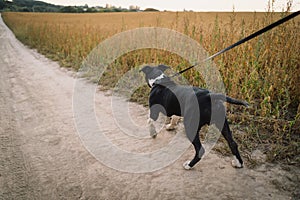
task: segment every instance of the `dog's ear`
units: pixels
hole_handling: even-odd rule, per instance
[[[152,67],[148,66],[143,67],[140,71],[141,73],[141,71],[145,73],[145,74],[149,74],[152,70]]]
[[[157,68],[164,72],[166,70],[170,68],[169,66],[162,65],[158,65]]]

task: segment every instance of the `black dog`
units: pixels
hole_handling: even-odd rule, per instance
[[[157,120],[160,112],[169,117],[173,115],[183,116],[185,129],[187,137],[192,143],[196,152],[193,160],[185,162],[183,166],[186,169],[190,169],[198,162],[199,162],[205,151],[201,144],[199,137],[199,132],[202,126],[205,125],[215,124],[227,141],[234,156],[232,163],[233,166],[239,168],[243,167],[243,162],[236,143],[233,139],[225,114],[225,107],[223,103],[226,102],[233,104],[242,105],[248,107],[248,103],[234,99],[219,93],[213,93],[207,90],[196,87],[186,86],[176,84],[171,78],[165,75],[164,71],[170,67],[160,65],[155,67],[145,66],[140,70],[144,72],[147,83],[151,89],[149,100],[150,112],[150,117],[149,121],[150,125],[150,134],[154,139],[157,134],[153,125],[152,122]]]

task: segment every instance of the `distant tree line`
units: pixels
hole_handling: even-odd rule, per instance
[[[27,0],[16,0],[10,1],[4,0],[0,0],[0,10],[2,11],[6,11],[25,12],[59,12],[62,8],[62,6],[58,6],[51,4],[46,3],[41,1]]]
[[[80,6],[63,6],[51,4],[45,2],[32,0],[14,0],[10,1],[6,0],[0,0],[0,11],[26,12],[53,12],[74,13],[82,13],[87,12],[91,13],[96,12],[138,12],[142,10],[136,9],[130,9],[118,7],[105,7],[105,8],[100,6],[94,7],[88,7],[88,5]],[[143,11],[159,11],[157,10],[152,8],[148,8]]]

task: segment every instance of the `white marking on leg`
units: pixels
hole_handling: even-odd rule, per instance
[[[236,168],[242,168],[242,165],[236,157],[237,156],[234,156],[232,162],[232,166]]]
[[[172,117],[166,117],[165,123],[166,125],[171,123],[171,121]]]
[[[179,116],[174,115],[173,114],[171,123],[175,125],[177,125],[181,119],[181,117]]]
[[[148,118],[147,123],[148,124],[150,125],[151,124],[155,121],[154,120],[150,118]]]
[[[180,117],[173,115],[171,118],[170,122],[166,125],[166,130],[171,131],[169,130],[174,130],[179,121]]]

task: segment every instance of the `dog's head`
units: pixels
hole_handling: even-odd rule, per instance
[[[154,67],[147,66],[143,67],[140,71],[144,72],[146,81],[149,87],[153,87],[155,84],[159,84],[163,82],[164,81],[170,80],[170,78],[164,74],[164,72],[165,70],[170,68],[170,67],[163,65],[159,65]]]

